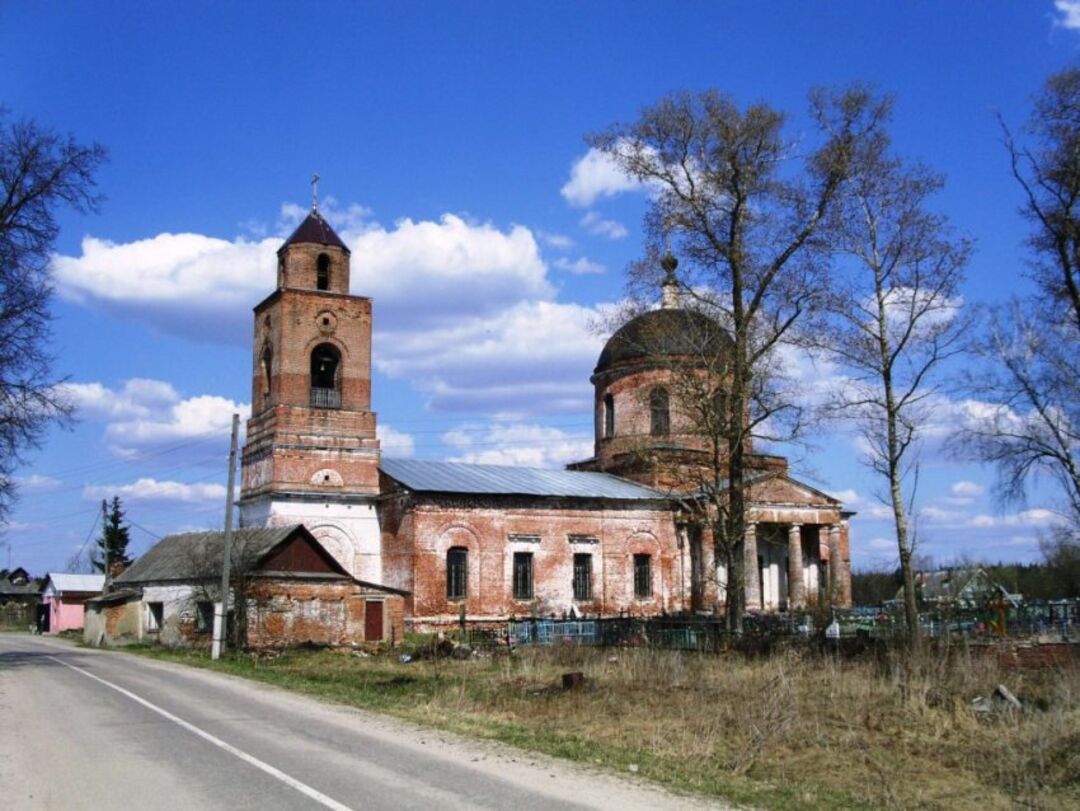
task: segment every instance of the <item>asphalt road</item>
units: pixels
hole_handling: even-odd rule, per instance
[[[330,705],[245,680],[120,653],[81,649],[47,638],[0,633],[0,806],[15,811],[22,809],[261,809],[514,809],[673,809],[720,807],[668,794],[637,779],[623,779],[499,745],[473,742],[366,713]]]

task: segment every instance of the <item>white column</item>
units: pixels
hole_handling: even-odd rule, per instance
[[[744,537],[744,591],[747,609],[761,609],[761,602],[760,575],[758,561],[758,553],[756,533],[756,524],[748,521],[745,526]]]
[[[806,595],[801,532],[801,525],[793,524],[789,527],[788,538],[788,605],[791,610],[805,607]]]

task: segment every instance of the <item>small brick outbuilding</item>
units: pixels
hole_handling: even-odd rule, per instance
[[[348,646],[399,642],[403,633],[405,592],[353,578],[302,525],[234,530],[231,560],[233,593],[230,602],[230,622],[239,625],[241,643],[248,648],[282,648],[305,644]],[[92,644],[156,641],[168,645],[208,645],[211,640],[214,601],[219,599],[224,543],[224,532],[201,532],[167,536],[115,580],[110,591],[87,603],[86,641]]]

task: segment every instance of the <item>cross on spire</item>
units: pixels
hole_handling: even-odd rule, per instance
[[[317,173],[313,173],[311,181],[312,187],[312,212],[316,214],[318,213],[318,197],[317,186],[321,176]]]

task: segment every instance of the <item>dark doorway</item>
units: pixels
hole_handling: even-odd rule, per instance
[[[383,638],[383,602],[379,601],[367,600],[365,607],[365,641],[381,641]]]
[[[39,633],[49,633],[50,629],[50,624],[51,614],[50,605],[46,604],[39,604],[37,607],[37,626]]]
[[[696,612],[705,610],[705,573],[702,534],[701,526],[691,524],[688,528],[688,539],[690,555],[691,583],[691,611]]]

